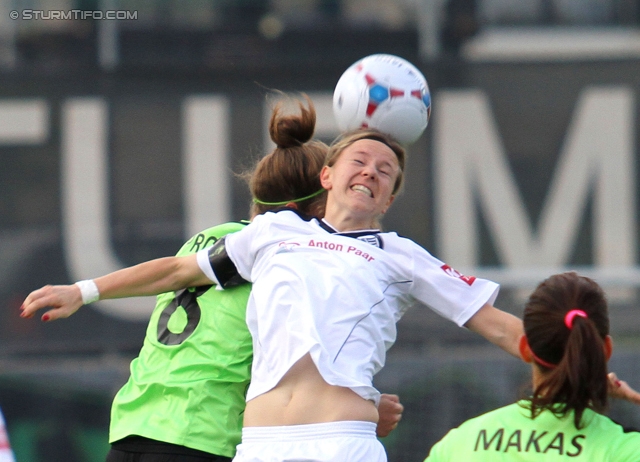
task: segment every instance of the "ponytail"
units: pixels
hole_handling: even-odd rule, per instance
[[[282,103],[278,103],[273,109],[269,125],[270,138],[276,145],[273,151],[261,159],[252,170],[242,175],[249,184],[252,197],[251,216],[279,208],[289,203],[295,203],[298,209],[305,214],[323,217],[326,194],[321,185],[320,172],[325,162],[328,146],[324,143],[312,139],[315,130],[316,114],[312,101],[307,95],[303,95],[307,104],[307,108],[299,100],[297,103],[299,112],[295,114],[284,114]]]
[[[537,386],[530,401],[532,417],[536,416],[546,409],[562,417],[573,410],[575,428],[581,428],[584,411],[589,408],[601,413],[606,409],[608,396],[607,363],[603,341],[609,332],[609,324],[606,300],[602,289],[591,279],[579,276],[575,273],[565,273],[553,276],[541,283],[531,296],[525,308],[524,319],[525,334],[536,362],[544,373],[544,378]]]

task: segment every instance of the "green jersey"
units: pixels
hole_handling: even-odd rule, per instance
[[[624,462],[640,462],[640,433],[636,431],[627,431],[609,418],[590,410],[586,410],[583,416],[584,428],[575,429],[573,412],[561,418],[557,417],[550,411],[544,411],[533,420],[529,411],[516,403],[469,420],[457,428],[450,431],[442,440],[435,444],[425,462],[481,462],[520,461],[525,462],[574,461],[603,462],[607,461]]]
[[[143,346],[138,357],[131,362],[131,377],[115,397],[112,407],[109,442],[114,442],[128,436],[135,435],[191,448],[221,456],[234,457],[236,446],[240,442],[246,390],[249,383],[252,358],[252,340],[246,324],[245,314],[251,284],[244,284],[234,288],[222,291],[210,286],[159,295],[148,325]],[[191,238],[176,255],[181,256],[195,253],[200,249],[211,245],[225,235],[243,228],[246,223],[226,223],[206,230]]]

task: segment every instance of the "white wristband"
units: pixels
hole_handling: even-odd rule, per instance
[[[83,280],[75,283],[79,288],[81,292],[82,300],[84,305],[86,305],[99,300],[100,294],[97,286],[93,280]]]

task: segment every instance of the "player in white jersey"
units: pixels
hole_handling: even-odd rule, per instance
[[[378,231],[378,223],[402,185],[405,150],[391,138],[373,130],[362,130],[348,134],[331,146],[327,163],[319,176],[323,187],[328,191],[324,220],[306,219],[289,210],[259,216],[250,225],[207,251],[190,257],[157,259],[80,284],[73,300],[62,300],[38,294],[27,299],[22,312],[28,316],[41,307],[54,306],[48,315],[63,315],[82,298],[86,300],[144,295],[214,282],[223,287],[241,277],[254,284],[247,316],[254,343],[254,365],[244,420],[243,439],[236,456],[236,461],[386,461],[384,449],[375,437],[378,393],[372,385],[372,377],[384,364],[386,351],[396,339],[395,324],[410,305],[424,305],[451,320],[476,332],[517,357],[522,321],[492,306],[499,287],[493,282],[460,275],[410,240]]]
[[[243,278],[254,282],[247,310],[247,322],[254,338],[254,365],[247,397],[248,401],[274,388],[297,361],[309,353],[324,380],[331,384],[349,388],[366,400],[377,401],[379,392],[372,386],[372,378],[384,364],[385,352],[396,341],[396,323],[410,306],[417,304],[426,306],[462,327],[485,303],[494,303],[499,285],[489,281],[461,276],[412,241],[392,233],[384,233],[374,229],[340,233],[325,221],[300,215],[296,211],[288,209],[264,214],[255,218],[248,231],[228,236],[224,245],[227,255],[221,251],[221,245],[198,252],[198,264],[211,280],[224,286],[233,273],[226,273],[223,267],[235,267]]]

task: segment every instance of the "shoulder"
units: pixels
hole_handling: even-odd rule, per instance
[[[640,430],[636,428],[627,427],[619,423],[607,416],[589,410],[587,416],[588,420],[588,426],[591,427],[600,434],[606,434],[612,438],[618,437],[624,439],[631,439],[638,442],[640,445]]]
[[[490,422],[496,422],[503,424],[513,419],[517,420],[524,419],[529,420],[526,409],[518,403],[513,403],[508,405],[492,410],[466,421],[457,428],[465,429],[463,430],[474,429],[483,426]]]
[[[381,247],[390,252],[410,255],[423,252],[428,254],[428,251],[414,241],[410,239],[397,234],[396,232],[379,232],[377,235],[382,244]]]
[[[246,220],[242,220],[240,221],[234,221],[221,224],[211,227],[201,231],[192,237],[191,239],[193,239],[199,235],[212,236],[220,237],[240,230],[247,226],[250,222]]]
[[[493,410],[464,422],[458,427],[451,430],[438,442],[432,448],[426,462],[468,460],[473,453],[474,460],[492,460],[497,452],[519,452],[518,447],[532,420],[526,416],[526,411],[517,402],[509,405]]]
[[[188,240],[181,248],[177,254],[179,256],[195,253],[204,248],[210,247],[223,237],[229,234],[239,231],[247,226],[250,222],[246,221],[236,221],[234,222],[229,222],[208,228],[197,233]]]
[[[596,413],[593,411],[588,411],[587,417],[589,418],[587,425],[583,430],[586,434],[586,438],[597,442],[597,446],[603,448],[609,453],[615,456],[616,461],[621,461],[637,462],[640,449],[640,432],[636,429],[626,427],[611,419],[610,417]]]
[[[503,428],[505,423],[514,419],[526,419],[526,412],[517,402],[509,405],[492,410],[473,418],[467,420],[457,427],[451,430],[443,439],[467,438],[469,434],[477,434],[479,429],[485,429],[489,427],[494,423],[498,423],[498,428]]]
[[[517,403],[515,403],[492,410],[473,418],[469,419],[456,428],[452,429],[442,440],[450,439],[452,444],[461,439],[465,441],[475,441],[478,439],[485,439],[489,441],[497,437],[502,438],[505,428],[525,422],[530,422],[531,420],[527,415],[525,409]]]
[[[314,217],[306,214],[296,209],[291,208],[287,207],[281,207],[257,216],[254,220],[259,219],[278,221],[312,222],[319,221]]]
[[[392,249],[397,252],[403,252],[409,254],[420,254],[432,257],[431,253],[424,247],[410,238],[400,235],[395,232],[380,232],[379,235],[381,240],[383,241],[386,248]]]
[[[277,233],[283,231],[305,230],[310,227],[317,228],[319,221],[317,218],[304,214],[294,209],[288,208],[280,208],[254,217],[248,228],[250,228],[252,233]]]
[[[466,421],[459,426],[450,430],[447,434],[432,447],[425,462],[434,462],[455,461],[465,459],[470,453],[474,453],[478,457],[482,457],[482,451],[477,452],[478,441],[480,441],[482,449],[486,449],[488,441],[490,446],[494,441],[503,439],[502,433],[496,436],[491,424],[496,420],[503,420],[502,415],[517,412],[514,406],[518,408],[520,407],[513,404],[486,413]],[[499,426],[498,431],[504,432],[504,426]]]
[[[399,262],[407,268],[412,269],[412,271],[418,273],[417,278],[427,277],[426,271],[438,271],[441,269],[446,271],[446,265],[439,259],[418,243],[409,238],[401,236],[393,232],[384,232],[378,234],[381,246],[387,253],[392,255]],[[434,275],[430,274],[429,279]]]

